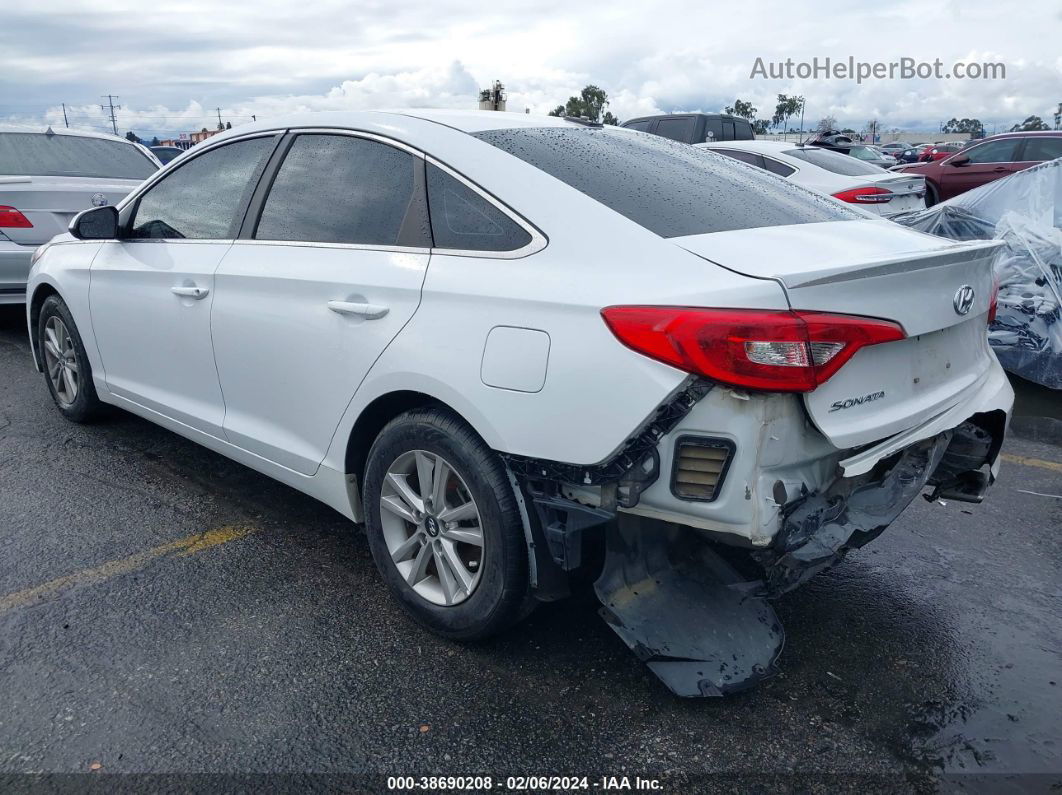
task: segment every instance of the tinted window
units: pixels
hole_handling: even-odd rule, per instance
[[[769,171],[780,176],[787,177],[797,170],[781,162],[768,157],[764,157],[765,168]]]
[[[683,142],[691,142],[695,123],[695,119],[690,117],[683,118],[664,118],[659,120],[654,134],[673,140]]]
[[[427,182],[430,216],[435,248],[492,251],[509,251],[519,249],[531,242],[530,234],[492,204],[438,167],[428,164]]]
[[[735,121],[735,140],[750,140],[754,139],[754,134],[751,126],[748,122],[742,121]]]
[[[307,134],[296,137],[279,170],[264,205],[255,238],[270,240],[379,245],[397,245],[401,229],[413,196],[415,158],[410,153],[373,140],[348,136]]]
[[[705,141],[709,142],[723,140],[722,123],[719,118],[707,118],[705,121]]]
[[[765,168],[763,159],[760,155],[750,152],[727,149],[713,149],[711,150],[740,161],[756,166],[760,168]]]
[[[652,124],[651,120],[647,120],[643,121],[637,121],[628,123],[622,126],[627,129],[631,129],[639,131],[647,132]]]
[[[1013,161],[1016,149],[1020,139],[1017,138],[994,140],[964,151],[969,158],[969,162],[976,163],[1008,162]]]
[[[850,176],[860,176],[880,173],[883,169],[873,164],[866,163],[849,156],[818,148],[809,147],[800,149],[786,150],[784,154],[809,163],[835,173]]]
[[[156,171],[158,167],[134,145],[106,139],[57,134],[49,135],[41,133],[0,133],[0,175],[19,176],[54,176],[99,177],[143,180]]]
[[[131,225],[130,238],[151,238],[228,239],[235,238],[242,220],[241,210],[255,187],[275,142],[272,136],[231,143],[205,153],[181,165],[146,192],[139,200]]]
[[[736,229],[864,218],[838,203],[705,150],[669,141],[656,136],[636,136],[615,128],[577,129],[551,127],[481,131],[475,136],[531,164],[664,238]]]
[[[723,140],[735,140],[735,125],[733,121],[723,121],[722,125],[723,129]]]
[[[1024,153],[1022,157],[1023,161],[1035,161],[1052,160],[1062,156],[1062,137],[1031,137],[1026,140]]]

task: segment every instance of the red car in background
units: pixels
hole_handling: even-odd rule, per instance
[[[926,148],[919,156],[919,162],[930,162],[944,159],[964,148],[966,142],[938,143]]]
[[[897,167],[893,171],[922,175],[926,181],[926,205],[930,206],[979,186],[1045,161],[1062,157],[1062,131],[1002,133],[973,143],[943,159]]]

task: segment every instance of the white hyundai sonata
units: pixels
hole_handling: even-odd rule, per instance
[[[985,337],[993,305],[994,242],[956,243],[899,227],[718,155],[651,135],[568,120],[491,112],[408,111],[303,115],[245,126],[213,138],[149,180],[118,206],[87,210],[37,255],[29,284],[28,319],[34,354],[60,412],[73,421],[89,420],[106,404],[118,405],[321,500],[364,527],[383,580],[409,614],[445,637],[474,640],[499,631],[592,571],[605,620],[674,692],[710,696],[743,688],[773,672],[784,636],[769,601],[878,535],[920,492],[977,503],[992,480],[1014,395]]]

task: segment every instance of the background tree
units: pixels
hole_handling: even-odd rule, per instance
[[[150,145],[153,146],[158,146],[160,145],[160,141],[158,137],[154,136],[152,140]]]
[[[1039,116],[1031,115],[1024,120],[1021,124],[1016,124],[1011,128],[1010,132],[1027,131],[1034,131],[1049,130],[1050,128]]]
[[[979,135],[983,129],[983,125],[980,120],[976,119],[966,118],[960,119],[952,118],[942,127],[942,132],[947,133],[968,133],[972,135]]]
[[[620,120],[609,111],[605,111],[603,115],[601,120],[603,124],[612,125],[620,125]]]
[[[805,101],[803,96],[788,96],[780,93],[777,97],[777,103],[774,115],[771,120],[772,127],[782,126],[784,136],[786,127],[790,118],[799,114],[803,111]]]
[[[127,131],[125,138],[130,141],[136,143],[140,143],[142,140],[131,131]]]
[[[879,130],[879,123],[877,119],[871,119],[866,122],[862,134],[864,138],[869,138],[869,143],[875,143]]]
[[[1059,103],[1057,108],[1054,114],[1054,129],[1058,130],[1062,128],[1062,103]]]
[[[753,133],[759,135],[764,135],[768,133],[772,122],[768,119],[756,119],[752,121]]]
[[[583,88],[579,95],[570,97],[565,105],[558,105],[549,115],[558,116],[584,117],[593,122],[600,122],[602,118],[602,113],[608,104],[607,92],[597,86],[591,84]],[[609,123],[619,123],[617,118],[609,114],[613,120]]]
[[[225,129],[227,130],[232,129],[231,121],[227,121],[225,124]]]
[[[758,109],[749,102],[744,101],[740,99],[736,99],[733,105],[724,108],[725,113],[749,120],[752,122]]]
[[[825,132],[831,130],[836,130],[838,123],[836,118],[831,116],[827,116],[820,119],[816,127],[816,131],[821,132]]]

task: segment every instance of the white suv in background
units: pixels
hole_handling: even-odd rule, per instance
[[[993,479],[1013,393],[985,338],[992,306],[995,242],[955,243],[902,228],[723,157],[653,135],[553,118],[489,112],[405,111],[300,115],[242,127],[210,139],[155,176],[119,205],[83,212],[39,257],[31,275],[28,320],[36,361],[62,414],[86,421],[106,403],[120,406],[323,501],[364,527],[383,581],[414,618],[446,638],[479,639],[513,624],[535,603],[565,596],[574,573],[604,566],[595,586],[609,624],[674,691],[683,695],[726,694],[771,673],[784,637],[767,597],[789,590],[876,536],[926,487],[952,499],[979,501]],[[750,582],[727,562],[732,551],[759,571]]]
[[[146,178],[160,168],[160,163],[146,148],[112,135],[91,132],[0,126],[0,303],[22,303],[25,299],[26,281],[35,249],[66,229],[74,215],[85,208],[117,203]]]

